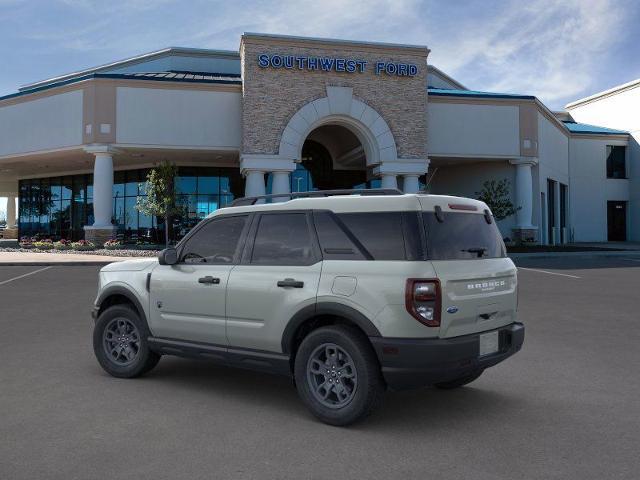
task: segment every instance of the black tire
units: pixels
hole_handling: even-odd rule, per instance
[[[433,385],[437,388],[447,390],[459,388],[472,382],[479,378],[483,372],[481,369],[480,371],[467,375],[458,378],[448,382],[443,382]]]
[[[148,342],[149,332],[148,328],[135,309],[131,306],[124,304],[119,304],[107,308],[99,316],[94,327],[93,336],[94,353],[101,367],[112,376],[120,378],[132,378],[140,376],[148,372],[156,366],[160,359],[160,355],[150,350]],[[118,324],[124,325],[125,329],[119,329]],[[122,343],[118,343],[118,338],[123,338]],[[116,340],[107,340],[115,336]],[[133,343],[136,337],[138,342]]]
[[[376,355],[364,335],[353,328],[342,325],[334,325],[320,328],[309,333],[303,340],[296,354],[294,372],[297,390],[303,402],[316,417],[325,423],[337,426],[349,425],[369,415],[380,404],[384,391],[384,384]],[[322,355],[323,349],[334,349],[331,345],[335,346],[336,355],[331,357],[336,361],[348,362],[349,366],[338,368],[337,372],[343,371],[346,376],[333,380],[330,372],[335,370],[327,362],[333,361],[326,354],[327,361],[323,364],[318,360],[316,352]],[[336,381],[331,387],[336,389],[324,400],[319,400],[319,390],[312,385]],[[322,364],[323,373],[312,373],[311,371]],[[341,400],[338,393],[349,397]],[[327,376],[323,371],[327,367]],[[334,405],[328,406],[333,401]]]

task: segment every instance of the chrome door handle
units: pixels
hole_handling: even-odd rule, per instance
[[[219,284],[220,282],[220,278],[218,278],[210,276],[206,276],[198,279],[198,283],[205,284]]]
[[[286,278],[286,279],[278,281],[277,284],[278,287],[284,287],[303,288],[304,286],[304,282],[302,281],[298,281],[294,279],[290,278]]]

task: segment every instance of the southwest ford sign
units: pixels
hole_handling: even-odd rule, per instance
[[[349,74],[364,73],[370,67],[376,75],[403,76],[411,77],[416,75],[418,70],[416,65],[412,64],[378,61],[369,66],[368,62],[363,60],[339,58],[333,57],[315,57],[273,54],[260,54],[258,57],[258,64],[261,68],[265,68],[315,71],[338,72],[351,73]]]

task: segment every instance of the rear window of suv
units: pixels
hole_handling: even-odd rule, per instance
[[[430,260],[452,260],[498,258],[507,256],[500,232],[493,219],[489,224],[482,213],[442,212],[439,220],[434,212],[424,212],[423,216],[427,243],[427,255]]]

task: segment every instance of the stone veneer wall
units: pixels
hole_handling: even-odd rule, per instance
[[[6,228],[8,229],[0,230],[0,238],[7,239],[17,239],[18,237],[18,229],[16,228]]]
[[[240,47],[243,80],[242,154],[277,154],[282,133],[290,118],[304,105],[316,99],[326,97],[326,86],[341,86],[352,87],[354,97],[364,102],[379,113],[387,121],[395,140],[399,158],[427,159],[426,143],[427,73],[427,49],[388,47],[377,48],[353,43],[338,44],[302,41],[295,39],[277,40],[267,37],[244,37]],[[368,64],[365,73],[347,73],[331,71],[314,71],[280,68],[261,68],[258,64],[258,55],[263,53],[301,56],[330,57],[366,60]],[[413,77],[390,76],[384,73],[376,75],[374,70],[376,61],[416,64],[419,72]]]

